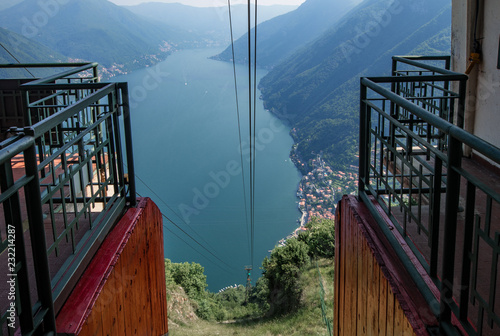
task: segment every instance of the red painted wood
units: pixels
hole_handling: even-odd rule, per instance
[[[58,332],[70,335],[122,335],[133,334],[162,335],[168,333],[168,327],[163,250],[162,216],[158,209],[150,199],[145,198],[140,200],[137,208],[129,209],[105,240],[59,314],[56,319]]]

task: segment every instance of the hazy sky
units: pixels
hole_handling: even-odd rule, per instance
[[[159,2],[172,3],[177,2],[186,5],[203,7],[222,6],[227,5],[227,0],[109,0],[118,5],[134,5],[145,2]],[[257,4],[264,5],[272,5],[276,4],[287,5],[299,5],[306,0],[259,0]],[[242,4],[248,2],[245,0],[231,0],[231,4]]]

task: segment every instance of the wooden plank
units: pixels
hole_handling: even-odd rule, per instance
[[[341,249],[340,264],[340,277],[341,281],[339,284],[340,301],[339,314],[339,331],[338,336],[345,336],[345,317],[346,295],[346,243],[346,219],[345,221],[346,213],[346,209],[344,208],[341,215],[344,219],[342,222],[343,224],[341,228],[341,244],[340,251]]]
[[[161,213],[155,212],[156,216],[155,223],[156,223],[154,236],[156,237],[158,249],[157,253],[155,255],[158,259],[155,264],[157,269],[158,289],[157,287],[156,293],[158,293],[158,305],[160,309],[155,308],[160,312],[160,315],[156,317],[159,326],[158,335],[165,335],[168,331],[168,317],[167,306],[165,269],[163,237],[163,231],[162,218]]]
[[[358,262],[357,273],[357,283],[356,290],[358,298],[357,299],[357,335],[366,335],[367,327],[367,288],[368,280],[367,265],[368,261],[367,254],[368,253],[363,235],[359,231],[358,225],[352,225],[356,229],[358,238],[356,242],[357,257],[356,258]]]
[[[378,334],[378,324],[379,316],[378,303],[380,299],[379,292],[379,267],[370,249],[368,249],[369,257],[369,264],[368,268],[370,276],[369,288],[368,303],[369,310],[368,311],[368,335],[374,335]]]
[[[378,316],[379,321],[378,322],[378,335],[386,335],[387,331],[386,327],[387,321],[387,313],[388,283],[386,279],[383,275],[381,268],[377,271],[379,272],[379,284],[380,282],[379,289],[380,291],[379,296],[380,298],[378,307],[379,311]]]
[[[123,296],[123,288],[124,284],[123,283],[124,279],[122,279],[121,274],[122,270],[115,267],[113,274],[115,284],[116,288],[114,298],[115,322],[114,320],[112,331],[118,334],[120,330],[125,331],[125,320],[123,314],[124,299]]]
[[[344,285],[345,291],[344,321],[344,335],[355,335],[355,329],[352,325],[351,322],[353,318],[352,314],[353,306],[352,288],[350,288],[356,284],[353,284],[352,270],[353,266],[352,249],[352,232],[350,223],[350,219],[347,219],[345,227],[346,239],[344,240],[345,244],[346,251],[345,258],[345,267],[346,277]],[[350,213],[346,214],[346,215],[350,216]]]
[[[103,328],[102,313],[103,307],[101,302],[97,301],[94,306],[90,314],[86,319],[78,335],[80,336],[84,336],[103,335]]]
[[[400,336],[396,334],[394,332],[394,313],[395,297],[390,286],[388,286],[387,304],[386,331],[386,335],[389,336]]]
[[[134,290],[134,282],[135,276],[134,269],[135,267],[133,261],[135,247],[131,245],[131,240],[129,242],[122,252],[119,263],[121,263],[121,276],[123,284],[123,298],[124,304],[123,309],[125,329],[127,333],[134,334],[135,324],[134,311],[138,309],[133,305],[135,304],[133,296]]]
[[[405,316],[403,327],[403,335],[406,336],[411,336],[415,335],[413,328],[407,318]]]
[[[351,300],[350,309],[350,320],[352,335],[356,335],[357,333],[356,314],[357,316],[357,285],[358,287],[357,278],[357,269],[359,261],[357,257],[357,248],[356,244],[358,236],[357,226],[357,222],[353,220],[350,224],[351,233],[350,252],[350,263],[347,264],[350,270],[350,278],[352,282],[350,286],[350,296]]]
[[[397,299],[395,301],[394,328],[394,334],[397,335],[403,335],[403,326],[405,317],[404,312],[401,307]]]
[[[341,265],[342,267],[341,258],[341,247],[343,243],[341,231],[341,221],[339,215],[340,203],[337,207],[337,210],[335,214],[335,254],[334,258],[335,262],[334,269],[334,306],[333,329],[333,336],[340,336],[341,326],[340,312],[341,302]]]

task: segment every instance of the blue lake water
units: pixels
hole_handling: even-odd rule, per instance
[[[246,282],[245,265],[251,264],[249,230],[245,213],[249,219],[249,207],[245,211],[244,188],[249,202],[248,121],[248,69],[243,66],[237,66],[243,161],[243,167],[241,161],[232,64],[207,59],[221,51],[216,49],[196,49],[174,53],[165,61],[153,67],[115,78],[116,81],[128,81],[131,101],[136,174],[148,187],[138,180],[138,194],[152,198],[164,214],[180,228],[164,219],[165,256],[174,262],[195,261],[204,266],[210,291],[216,291],[223,287]],[[257,126],[256,147],[254,271],[252,277],[254,282],[260,275],[260,267],[263,259],[278,241],[296,228],[299,215],[295,195],[300,175],[288,157],[292,142],[288,127],[264,109],[262,101],[257,100]],[[267,72],[258,70],[259,79]],[[242,187],[244,171],[246,187]],[[193,241],[186,233],[198,241]]]

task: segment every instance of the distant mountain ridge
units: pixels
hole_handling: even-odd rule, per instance
[[[261,80],[260,85],[266,107],[281,117],[286,116],[294,130],[293,135],[298,145],[298,154],[306,161],[322,151],[325,159],[334,167],[341,168],[353,162],[354,155],[357,151],[357,138],[359,102],[359,77],[367,75],[387,75],[390,71],[391,56],[397,54],[450,54],[451,0],[366,0],[345,16],[320,37],[303,48],[278,65]]]
[[[113,68],[119,72],[127,69],[143,67],[154,63],[165,58],[171,51],[194,40],[192,34],[160,23],[152,22],[106,0],[79,0],[49,1],[26,0],[0,12],[0,26],[30,38],[68,57],[90,61],[96,61],[108,68]]]
[[[258,43],[257,62],[260,67],[271,68],[289,56],[300,47],[316,38],[350,10],[354,7],[353,1],[316,0],[308,0],[294,11],[274,18],[258,25],[257,29]],[[248,49],[247,44],[248,34],[245,34],[234,42],[235,54],[236,63],[243,63],[247,62]],[[229,61],[232,59],[231,45],[220,54],[213,57],[215,59]],[[255,29],[253,29],[251,35],[253,36]]]
[[[185,30],[195,34],[209,43],[227,45],[230,39],[228,7],[194,7],[176,3],[145,2],[136,6],[123,6],[136,14],[155,20],[162,22],[168,22],[169,26],[174,26]],[[233,32],[236,39],[246,32],[247,22],[247,5],[232,5],[231,7],[233,26]],[[270,6],[259,5],[258,10],[258,14],[259,23],[294,10],[297,6],[274,5]]]

